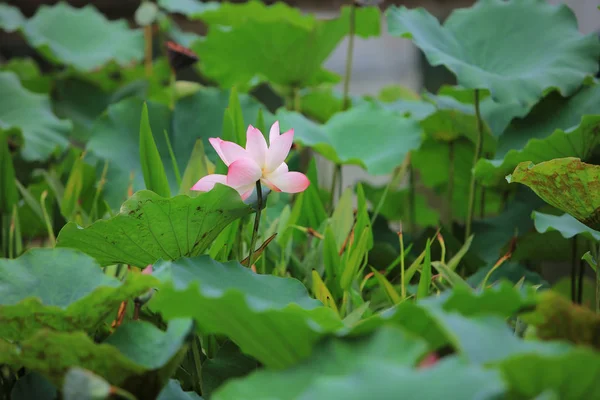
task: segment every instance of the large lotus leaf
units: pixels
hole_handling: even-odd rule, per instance
[[[192,95],[184,97],[177,102],[173,113],[167,105],[154,102],[147,102],[151,129],[171,186],[172,193],[179,192],[164,132],[166,130],[171,142],[179,170],[184,171],[197,139],[203,139],[206,152],[213,160],[217,157],[208,141],[208,137],[219,137],[222,133],[223,115],[229,101],[229,93],[215,88],[203,88]],[[108,107],[106,111],[95,123],[90,132],[91,139],[86,146],[91,155],[109,161],[105,196],[110,205],[116,208],[127,198],[127,191],[133,174],[133,191],[145,188],[143,176],[140,164],[139,145],[140,119],[143,102],[140,98],[128,98]],[[263,108],[258,101],[247,95],[239,95],[245,122],[254,124],[259,108]],[[100,170],[104,162],[100,162]]]
[[[541,233],[552,231],[558,231],[562,237],[569,239],[577,235],[582,235],[589,239],[600,241],[600,232],[594,230],[583,224],[568,214],[564,214],[560,216],[541,213],[541,212],[534,211],[532,216],[536,230]]]
[[[265,370],[254,373],[247,377],[227,384],[212,397],[217,400],[263,398],[292,399],[323,399],[336,398],[353,399],[376,398],[382,399],[401,398],[421,399],[448,398],[448,392],[453,399],[482,398],[502,393],[503,385],[496,371],[486,371],[476,366],[469,366],[455,358],[444,360],[431,368],[420,370],[413,368],[426,355],[427,345],[421,340],[393,327],[384,327],[369,335],[358,338],[332,338],[320,344],[315,350],[311,358],[292,368],[280,371]]]
[[[545,139],[558,129],[567,131],[578,126],[585,115],[599,115],[598,106],[600,99],[600,85],[593,85],[583,87],[570,97],[563,97],[556,91],[551,92],[532,108],[528,115],[521,119],[514,119],[499,139],[496,158],[501,159],[510,151],[523,149],[531,139]]]
[[[248,214],[252,211],[251,207],[243,203],[238,193],[234,189],[218,183],[216,188],[192,198],[184,195],[168,198],[164,198],[150,191],[139,191],[123,204],[119,214],[107,220],[99,220],[87,228],[83,229],[73,222],[69,223],[60,231],[57,241],[57,246],[74,248],[82,251],[93,257],[103,266],[121,263],[142,267],[155,262],[160,259],[169,260],[201,254],[229,223]]]
[[[512,175],[507,176],[507,182],[521,183],[529,187],[540,197],[549,204],[570,214],[578,220],[589,227],[596,230],[600,230],[600,166],[587,164],[576,158],[569,157],[551,160],[535,165],[529,162],[523,162],[518,165]]]
[[[22,341],[18,345],[0,340],[0,362],[38,372],[60,388],[65,375],[70,368],[77,367],[86,369],[106,379],[110,384],[121,387],[140,398],[155,398],[179,364],[181,357],[185,354],[187,341],[193,331],[193,323],[190,319],[171,320],[166,331],[161,331],[152,324],[142,321],[133,321],[120,326],[105,343],[98,344],[82,332],[66,333],[44,329],[39,331],[32,337]]]
[[[557,129],[548,137],[541,139],[533,138],[528,141],[524,148],[509,150],[502,158],[493,160],[480,159],[475,168],[475,174],[478,182],[483,185],[490,186],[496,185],[502,181],[506,175],[513,171],[519,163],[526,161],[538,163],[556,158],[575,157],[585,160],[589,159],[600,142],[600,115],[584,116],[579,125],[566,130]]]
[[[517,103],[527,108],[533,106],[548,88],[557,87],[563,95],[570,95],[578,88],[586,77],[594,75],[598,69],[598,59],[600,55],[600,44],[596,35],[583,36],[578,30],[577,23],[572,11],[566,5],[554,6],[542,0],[481,0],[469,9],[455,10],[441,27],[436,18],[422,9],[409,10],[404,7],[393,7],[388,10],[388,31],[393,35],[411,38],[418,47],[422,49],[432,65],[444,65],[455,74],[460,85],[472,89],[488,89],[495,101],[502,103]]]
[[[268,7],[257,1],[241,5],[229,5],[200,16],[211,25],[205,40],[199,42],[192,48],[202,55],[202,71],[207,76],[225,87],[248,84],[253,78],[265,79],[272,83],[291,88],[314,86],[324,82],[329,82],[338,78],[322,68],[322,64],[329,56],[349,30],[350,8],[343,8],[339,18],[328,20],[318,20],[313,16],[304,16],[298,11],[288,6],[280,4]],[[356,34],[364,37],[378,35],[380,18],[378,8],[369,7],[356,10]]]
[[[25,89],[35,93],[44,94],[49,93],[54,83],[51,77],[46,75],[43,75],[38,64],[32,58],[12,58],[7,62],[0,66],[0,71],[11,71],[17,75],[22,85]]]
[[[295,128],[295,139],[302,144],[313,148],[325,157],[338,164],[354,164],[362,166],[370,173],[374,175],[382,175],[390,173],[399,165],[410,151],[418,148],[421,143],[422,130],[417,121],[389,110],[374,106],[367,105],[356,107],[342,113],[335,114],[325,125],[320,126],[311,122],[297,113],[283,110],[279,110],[276,116],[280,121],[282,129]]]
[[[180,383],[174,379],[170,379],[159,395],[157,400],[203,400],[196,392],[188,391],[184,391],[181,387]]]
[[[131,275],[123,282],[105,275],[97,263],[91,258],[77,251],[69,249],[33,249],[14,260],[0,260],[0,337],[12,340],[19,340],[31,335],[43,327],[63,331],[92,330],[100,325],[110,313],[115,311],[121,302],[144,293],[157,282],[151,277],[139,274]]]
[[[48,96],[31,92],[23,88],[17,76],[11,72],[0,72],[0,129],[6,130],[10,128],[17,128],[21,130],[25,141],[22,151],[23,158],[30,161],[37,160],[45,160],[57,149],[64,150],[68,144],[66,136],[71,128],[71,122],[58,119],[52,112]]]
[[[256,274],[236,262],[222,264],[206,256],[155,264],[155,275],[164,282],[150,304],[150,309],[161,313],[164,318],[190,317],[195,319],[201,332],[226,335],[239,346],[242,351],[254,357],[267,366],[281,368],[289,366],[309,355],[313,346],[324,334],[342,326],[342,322],[331,309],[323,306],[320,302],[309,297],[305,287],[295,279]]]
[[[35,48],[52,62],[65,64],[84,71],[91,71],[113,61],[122,66],[143,59],[143,36],[141,30],[130,30],[125,20],[113,21],[108,20],[91,5],[80,8],[75,8],[64,2],[60,2],[53,6],[42,5],[31,19],[21,23],[18,27],[30,45]],[[11,26],[4,24],[0,20],[0,27],[11,30]]]

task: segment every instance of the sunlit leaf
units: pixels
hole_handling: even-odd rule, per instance
[[[104,274],[97,263],[91,258],[77,251],[69,249],[33,249],[14,260],[0,260],[0,337],[13,340],[19,340],[31,335],[41,328],[49,328],[62,331],[91,330],[98,327],[110,313],[115,311],[121,302],[142,294],[155,284],[156,280],[149,276],[133,275],[121,282]]]
[[[323,306],[320,302],[309,297],[301,283],[293,279],[257,274],[235,262],[221,264],[205,256],[171,262],[160,262],[155,265],[155,275],[164,282],[160,290],[151,301],[150,308],[161,313],[164,318],[191,317],[196,320],[200,332],[226,335],[238,345],[244,353],[251,355],[267,366],[279,368],[289,366],[310,354],[313,345],[324,333],[343,326],[333,310]]]
[[[554,6],[541,1],[516,1],[485,0],[476,3],[473,7],[454,11],[441,26],[436,18],[422,9],[409,10],[404,7],[392,7],[387,11],[389,33],[393,35],[411,38],[423,51],[432,65],[444,65],[455,74],[460,85],[474,89],[489,89],[493,99],[501,103],[519,103],[526,107],[532,107],[549,87],[557,87],[563,95],[570,95],[577,89],[586,77],[594,75],[598,69],[598,58],[600,54],[600,43],[595,35],[584,36],[578,30],[573,13],[566,5]],[[506,62],[506,60],[518,60],[518,62]],[[543,36],[538,32],[549,32]]]
[[[589,227],[596,230],[600,229],[600,166],[584,163],[580,159],[570,157],[550,160],[536,165],[529,162],[523,162],[518,165],[513,173],[507,177],[508,182],[522,183],[530,188],[547,203],[570,214],[578,220]]]

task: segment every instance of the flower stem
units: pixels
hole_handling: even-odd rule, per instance
[[[344,81],[343,88],[343,110],[347,110],[349,106],[349,87],[351,78],[354,46],[355,27],[356,19],[356,7],[353,3],[350,7],[349,26],[349,38],[347,50],[347,55],[346,60]]]
[[[262,206],[263,206],[262,191],[260,180],[256,181],[257,203],[257,211],[255,215],[255,219],[251,241],[250,246],[247,267],[252,268],[257,237],[259,228]]]
[[[481,155],[483,139],[483,128],[479,100],[480,94],[479,89],[475,89],[474,99],[477,124],[477,141],[474,155],[473,168],[474,168]],[[468,209],[465,233],[465,242],[470,237],[474,212],[475,188],[475,176],[472,170],[469,192]]]

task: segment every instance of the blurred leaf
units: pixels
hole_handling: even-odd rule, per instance
[[[69,223],[61,230],[57,240],[57,246],[75,248],[92,256],[103,266],[120,263],[143,267],[160,259],[167,260],[198,255],[205,251],[215,238],[229,223],[250,213],[252,208],[243,203],[237,192],[229,187],[217,183],[215,188],[194,198],[182,195],[171,198],[163,198],[150,191],[139,191],[123,205],[119,214],[108,220],[100,220],[85,229],[79,227],[74,223]]]
[[[457,359],[444,361],[433,367],[422,370],[413,368],[426,353],[428,346],[421,340],[413,337],[396,328],[386,327],[366,337],[350,339],[332,338],[320,344],[309,359],[294,368],[278,371],[266,370],[257,372],[244,379],[228,383],[212,397],[219,400],[247,398],[248,392],[260,398],[297,399],[314,399],[337,398],[353,399],[370,398],[439,398],[446,397],[448,393],[452,393],[452,398],[484,398],[502,393],[503,385],[499,375],[493,371],[486,371],[475,366],[469,366]]]
[[[394,287],[389,281],[386,277],[376,270],[372,268],[371,269],[381,288],[384,292],[393,305],[399,304],[403,300]]]
[[[18,345],[0,341],[0,362],[23,366],[28,369],[39,372],[45,376],[54,384],[61,387],[65,376],[71,367],[80,367],[99,375],[112,385],[120,387],[140,398],[152,398],[156,397],[178,365],[186,348],[186,343],[192,327],[191,320],[182,319],[171,321],[165,333],[148,322],[135,321],[121,325],[106,343],[98,344],[81,332],[68,333],[42,329],[33,336],[23,341]]]
[[[161,156],[156,146],[148,117],[148,109],[145,103],[142,108],[140,127],[139,149],[140,157],[140,163],[145,183],[146,188],[154,192],[163,197],[170,197],[171,193]]]
[[[84,369],[75,367],[69,369],[65,375],[62,389],[62,393],[64,400],[105,400],[112,392],[112,386],[102,378]]]
[[[177,13],[182,14],[190,18],[198,17],[205,12],[219,8],[220,4],[216,2],[207,2],[196,0],[158,0],[157,3],[160,7],[172,13]]]
[[[181,188],[180,186],[179,194],[186,194],[192,197],[196,197],[199,193],[199,192],[191,190],[192,186],[201,178],[214,172],[214,166],[207,158],[204,149],[203,141],[200,138],[195,144],[191,155],[183,174]]]
[[[592,229],[583,224],[568,214],[557,216],[534,211],[532,215],[535,227],[538,232],[543,233],[550,231],[558,231],[564,238],[568,239],[578,235],[582,235],[588,239],[596,241],[600,241],[600,232]]]
[[[197,321],[199,333],[208,334],[224,334],[238,345],[243,352],[252,356],[267,366],[277,368],[286,367],[309,355],[313,345],[325,333],[341,327],[342,323],[332,310],[323,306],[320,302],[309,297],[303,285],[295,279],[256,274],[235,262],[219,263],[205,256],[171,262],[167,261],[156,263],[154,275],[164,283],[151,301],[150,308],[161,313],[164,318],[191,317]]]
[[[589,227],[596,230],[600,229],[600,166],[583,163],[580,159],[569,157],[547,161],[536,165],[529,162],[520,163],[512,174],[506,177],[509,183],[515,182],[523,184],[531,188],[538,196],[551,205],[570,214],[578,220]]]
[[[48,93],[51,89],[54,83],[51,77],[46,75],[42,75],[39,67],[33,59],[27,58],[10,58],[7,62],[0,66],[0,71],[10,71],[16,74],[19,78],[23,87],[29,91],[42,94]]]
[[[121,282],[104,274],[97,263],[89,257],[77,251],[66,249],[32,249],[15,260],[0,259],[0,337],[10,340],[20,340],[30,336],[43,327],[62,331],[89,330],[96,329],[110,313],[115,311],[121,302],[144,293],[157,281],[153,278],[136,274]]]
[[[596,349],[600,349],[600,339],[597,334],[600,323],[600,316],[588,309],[574,304],[568,299],[558,294],[551,291],[545,291],[540,294],[540,300],[536,309],[528,315],[523,316],[524,321],[535,327],[533,334],[536,337],[543,340],[565,340],[578,345],[588,346]]]
[[[343,7],[339,18],[327,20],[318,20],[312,15],[303,15],[300,11],[282,3],[269,7],[258,1],[254,1],[244,4],[227,4],[214,11],[202,14],[200,18],[210,26],[205,40],[197,42],[193,48],[198,54],[202,54],[202,70],[204,74],[224,87],[248,85],[253,78],[265,79],[274,84],[290,88],[313,86],[326,82],[331,82],[331,72],[323,70],[322,65],[343,38],[348,34],[350,11],[349,7]],[[379,10],[375,7],[356,9],[356,35],[363,37],[379,35]],[[218,25],[227,25],[226,29]]]
[[[22,27],[26,22],[25,18],[21,12],[17,7],[6,4],[0,4],[0,28],[8,32],[13,32]]]
[[[84,170],[84,164],[81,157],[77,157],[69,175],[60,207],[62,215],[68,220],[72,220],[73,215],[78,206],[83,186]]]
[[[524,282],[530,285],[539,285],[543,287],[549,287],[548,283],[537,273],[529,270],[522,265],[515,262],[505,262],[491,274],[488,280],[488,285],[493,284],[499,281],[506,280],[515,284],[516,284],[524,278]],[[486,267],[480,268],[476,273],[467,278],[467,282],[474,287],[479,287],[493,266],[489,265]],[[520,247],[516,247],[518,252]],[[539,248],[535,248],[539,253]],[[512,258],[516,258],[514,254]]]
[[[427,240],[425,251],[425,255],[423,264],[421,270],[418,287],[416,299],[421,300],[429,295],[429,291],[431,284],[432,278],[431,263],[430,242],[431,241]]]
[[[424,51],[429,62],[434,66],[444,65],[456,75],[459,85],[473,89],[489,89],[494,100],[501,103],[518,103],[531,108],[548,88],[556,87],[565,95],[573,94],[586,77],[594,75],[598,69],[598,59],[600,55],[600,43],[595,35],[584,36],[579,31],[571,10],[566,5],[554,6],[540,1],[535,2],[484,0],[467,9],[453,11],[441,27],[436,18],[422,9],[409,10],[404,7],[393,7],[387,10],[388,30],[390,34],[409,38]],[[499,20],[505,21],[500,30],[488,28]],[[508,59],[520,61],[517,63],[505,63]],[[542,31],[551,33],[547,35],[538,35]],[[494,48],[493,52],[487,52],[488,48]]]
[[[336,298],[334,298],[319,274],[316,270],[313,269],[312,274],[312,279],[313,287],[312,289],[313,295],[327,307],[328,307],[335,311],[339,317],[339,311],[336,304]]]
[[[488,186],[496,185],[502,182],[505,176],[511,173],[519,163],[526,161],[537,163],[563,157],[576,157],[585,160],[589,159],[596,147],[600,142],[600,115],[595,116],[584,116],[579,125],[565,131],[557,129],[549,136],[543,139],[531,139],[524,148],[511,150],[501,159],[492,160],[480,159],[475,168],[476,179],[481,184]]]
[[[232,342],[228,341],[219,349],[214,358],[208,359],[202,364],[203,394],[206,398],[229,380],[235,378],[240,378],[247,375],[258,368],[258,362],[252,358],[243,354],[237,346]]]
[[[420,147],[422,131],[417,121],[402,116],[394,112],[374,106],[366,106],[351,109],[342,113],[335,114],[322,128],[298,114],[280,109],[277,114],[283,129],[295,128],[296,135],[295,139],[304,145],[311,147],[326,158],[337,164],[353,164],[361,166],[374,175],[384,175],[392,172],[394,168],[401,164],[407,153]],[[363,133],[369,131],[369,136]],[[352,136],[352,140],[347,139]]]
[[[29,44],[51,61],[58,64],[65,64],[84,71],[91,71],[113,61],[122,66],[143,59],[143,41],[142,32],[137,30],[130,30],[124,20],[113,21],[107,20],[93,5],[88,5],[82,8],[75,8],[66,3],[61,2],[52,6],[42,5],[33,17],[18,27]],[[77,31],[77,35],[72,34]]]
[[[48,96],[31,92],[23,88],[17,76],[11,72],[0,72],[0,128],[4,130],[11,128],[20,128],[25,142],[21,152],[24,159],[30,161],[45,160],[57,149],[64,150],[68,143],[65,136],[71,128],[71,123],[66,120],[59,120],[52,112]]]
[[[18,380],[15,384],[10,394],[10,400],[55,400],[57,396],[57,391],[56,387],[40,374],[36,372],[29,372]]]
[[[321,123],[326,123],[335,113],[342,111],[343,101],[342,96],[334,92],[330,89],[315,88],[302,95],[300,100],[302,114]]]
[[[197,393],[190,391],[185,393],[178,381],[174,379],[170,379],[167,384],[160,393],[157,400],[203,400]]]
[[[392,190],[388,191],[387,196],[379,212],[387,219],[393,221],[406,221],[408,218],[408,211],[409,189],[402,189],[400,190]],[[439,212],[435,209],[429,206],[426,196],[417,193],[415,197],[415,206],[416,222],[420,227],[434,226],[438,226],[440,218]],[[367,197],[372,204],[379,204],[384,192],[385,187],[376,187],[363,183]]]

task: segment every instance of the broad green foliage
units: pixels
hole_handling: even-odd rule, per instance
[[[0,127],[4,130],[11,128],[19,128],[25,141],[22,150],[23,157],[28,160],[45,160],[56,150],[64,150],[68,143],[66,136],[71,128],[71,122],[58,119],[52,112],[48,96],[31,92],[22,87],[17,76],[11,72],[0,72]]]
[[[571,10],[566,5],[552,6],[541,0],[513,0],[506,2],[499,0],[482,0],[469,9],[455,10],[442,25],[423,9],[408,10],[404,7],[397,8],[393,7],[388,10],[388,31],[393,35],[411,38],[424,52],[432,65],[444,65],[455,74],[460,85],[473,89],[489,89],[493,99],[500,103],[517,103],[529,108],[537,102],[547,88],[557,87],[563,95],[571,95],[586,77],[593,75],[598,69],[598,57],[600,53],[600,44],[594,35],[585,36],[578,32],[576,21]],[[549,32],[543,36],[538,32]]]
[[[289,366],[309,355],[314,344],[327,332],[342,326],[341,322],[330,309],[323,307],[320,302],[309,297],[304,287],[296,279],[258,275],[234,262],[221,264],[204,255],[196,258],[155,264],[156,275],[163,283],[160,291],[150,305],[151,309],[160,312],[166,319],[192,317],[197,321],[199,332],[225,334],[238,344],[243,352],[251,355],[267,366],[278,368]]]
[[[66,249],[33,249],[16,260],[0,260],[0,338],[11,340],[19,340],[32,335],[42,328],[47,328],[66,332],[81,331],[94,331],[121,302],[144,293],[157,282],[149,276],[131,275],[123,282],[103,274],[97,263],[91,258],[77,251]]]
[[[551,160],[535,165],[529,162],[520,163],[512,174],[507,177],[508,181],[527,185],[546,202],[570,214],[584,224],[593,229],[600,229],[600,177],[600,167],[590,164],[583,163],[580,159],[571,157]]]
[[[191,257],[202,253],[229,223],[250,213],[252,208],[243,203],[238,193],[232,189],[220,184],[216,189],[193,198],[182,195],[170,198],[163,198],[150,191],[139,191],[123,204],[119,214],[108,220],[100,220],[83,230],[74,223],[67,224],[61,231],[57,240],[58,246],[78,249],[92,256],[103,266],[120,263],[143,267],[160,259],[173,260],[183,257]]]
[[[157,3],[161,8],[169,12],[183,14],[191,18],[195,18],[211,10],[217,9],[219,8],[219,4],[215,2],[202,2],[198,0],[158,0]]]
[[[422,131],[418,123],[414,120],[388,110],[373,106],[366,106],[335,114],[325,125],[320,126],[308,120],[304,117],[294,112],[280,110],[276,116],[281,122],[282,129],[295,127],[297,141],[314,149],[328,159],[338,164],[353,164],[360,165],[373,175],[381,175],[390,173],[399,165],[410,151],[418,148],[421,142]]]
[[[202,57],[202,72],[223,86],[248,85],[252,79],[257,78],[290,88],[313,86],[336,79],[335,75],[323,69],[321,65],[344,37],[348,34],[350,12],[349,8],[342,9],[340,17],[332,20],[317,20],[313,15],[303,15],[297,10],[280,3],[269,7],[256,0],[246,4],[226,5],[216,10],[199,16],[209,24],[209,32],[205,39],[197,43],[194,48]],[[379,35],[379,11],[375,8],[365,8],[356,10],[356,34],[365,37]]]
[[[81,8],[74,8],[66,3],[61,2],[53,6],[42,6],[31,19],[18,23],[12,14],[15,10],[5,6],[0,10],[2,14],[9,12],[5,20],[0,18],[0,27],[9,31],[18,28],[31,46],[35,48],[50,61],[71,66],[82,71],[90,71],[113,61],[121,65],[126,65],[132,62],[139,61],[143,55],[143,40],[141,31],[130,30],[125,21],[109,21],[91,5]],[[75,30],[78,34],[74,35]]]

